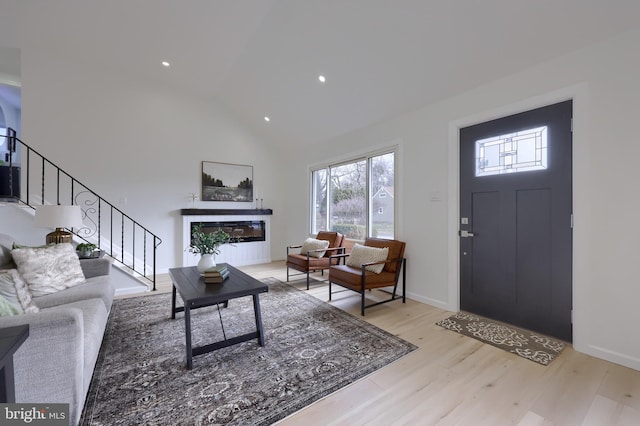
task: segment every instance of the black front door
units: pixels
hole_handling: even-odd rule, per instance
[[[571,317],[572,301],[572,138],[571,130],[572,101],[568,101],[460,129],[460,299],[461,309],[570,341],[572,337]]]

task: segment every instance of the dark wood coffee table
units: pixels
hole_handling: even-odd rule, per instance
[[[184,312],[187,362],[187,369],[192,369],[192,357],[257,338],[260,346],[264,346],[264,337],[259,300],[259,294],[268,292],[268,286],[232,266],[227,264],[230,275],[223,283],[205,284],[204,280],[195,267],[185,267],[168,269],[173,283],[171,319],[175,319],[176,312]],[[191,310],[223,303],[227,306],[229,300],[252,295],[256,325],[256,331],[216,342],[198,347],[192,347],[191,336]],[[176,292],[179,293],[184,303],[183,307],[176,307]]]

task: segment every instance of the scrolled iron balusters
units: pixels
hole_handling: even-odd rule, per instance
[[[77,193],[74,198],[74,203],[80,206],[82,211],[83,227],[76,230],[76,234],[86,239],[87,238],[96,235],[98,231],[99,213],[97,206],[100,198],[90,191],[86,190]]]

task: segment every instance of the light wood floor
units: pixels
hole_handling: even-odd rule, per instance
[[[398,301],[367,310],[365,320],[418,346],[418,350],[288,417],[278,424],[283,425],[575,425],[640,425],[640,372],[579,353],[568,347],[549,366],[545,367],[434,325],[452,313],[407,299],[406,305]],[[286,281],[286,270],[282,261],[239,268],[259,279],[271,276]],[[355,315],[359,315],[359,298],[356,293],[347,292],[334,296],[333,304]],[[328,287],[319,283],[308,292],[323,300],[328,301]],[[158,278],[158,291],[170,291],[172,285],[167,274]]]

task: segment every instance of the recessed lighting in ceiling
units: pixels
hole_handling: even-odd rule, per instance
[[[270,122],[270,118],[267,116],[264,117],[265,122]]]
[[[164,67],[169,67],[170,65],[170,63],[166,61],[163,61],[162,64]]]
[[[321,83],[325,83],[326,81],[326,79],[324,75],[320,75],[319,74],[318,79]]]

